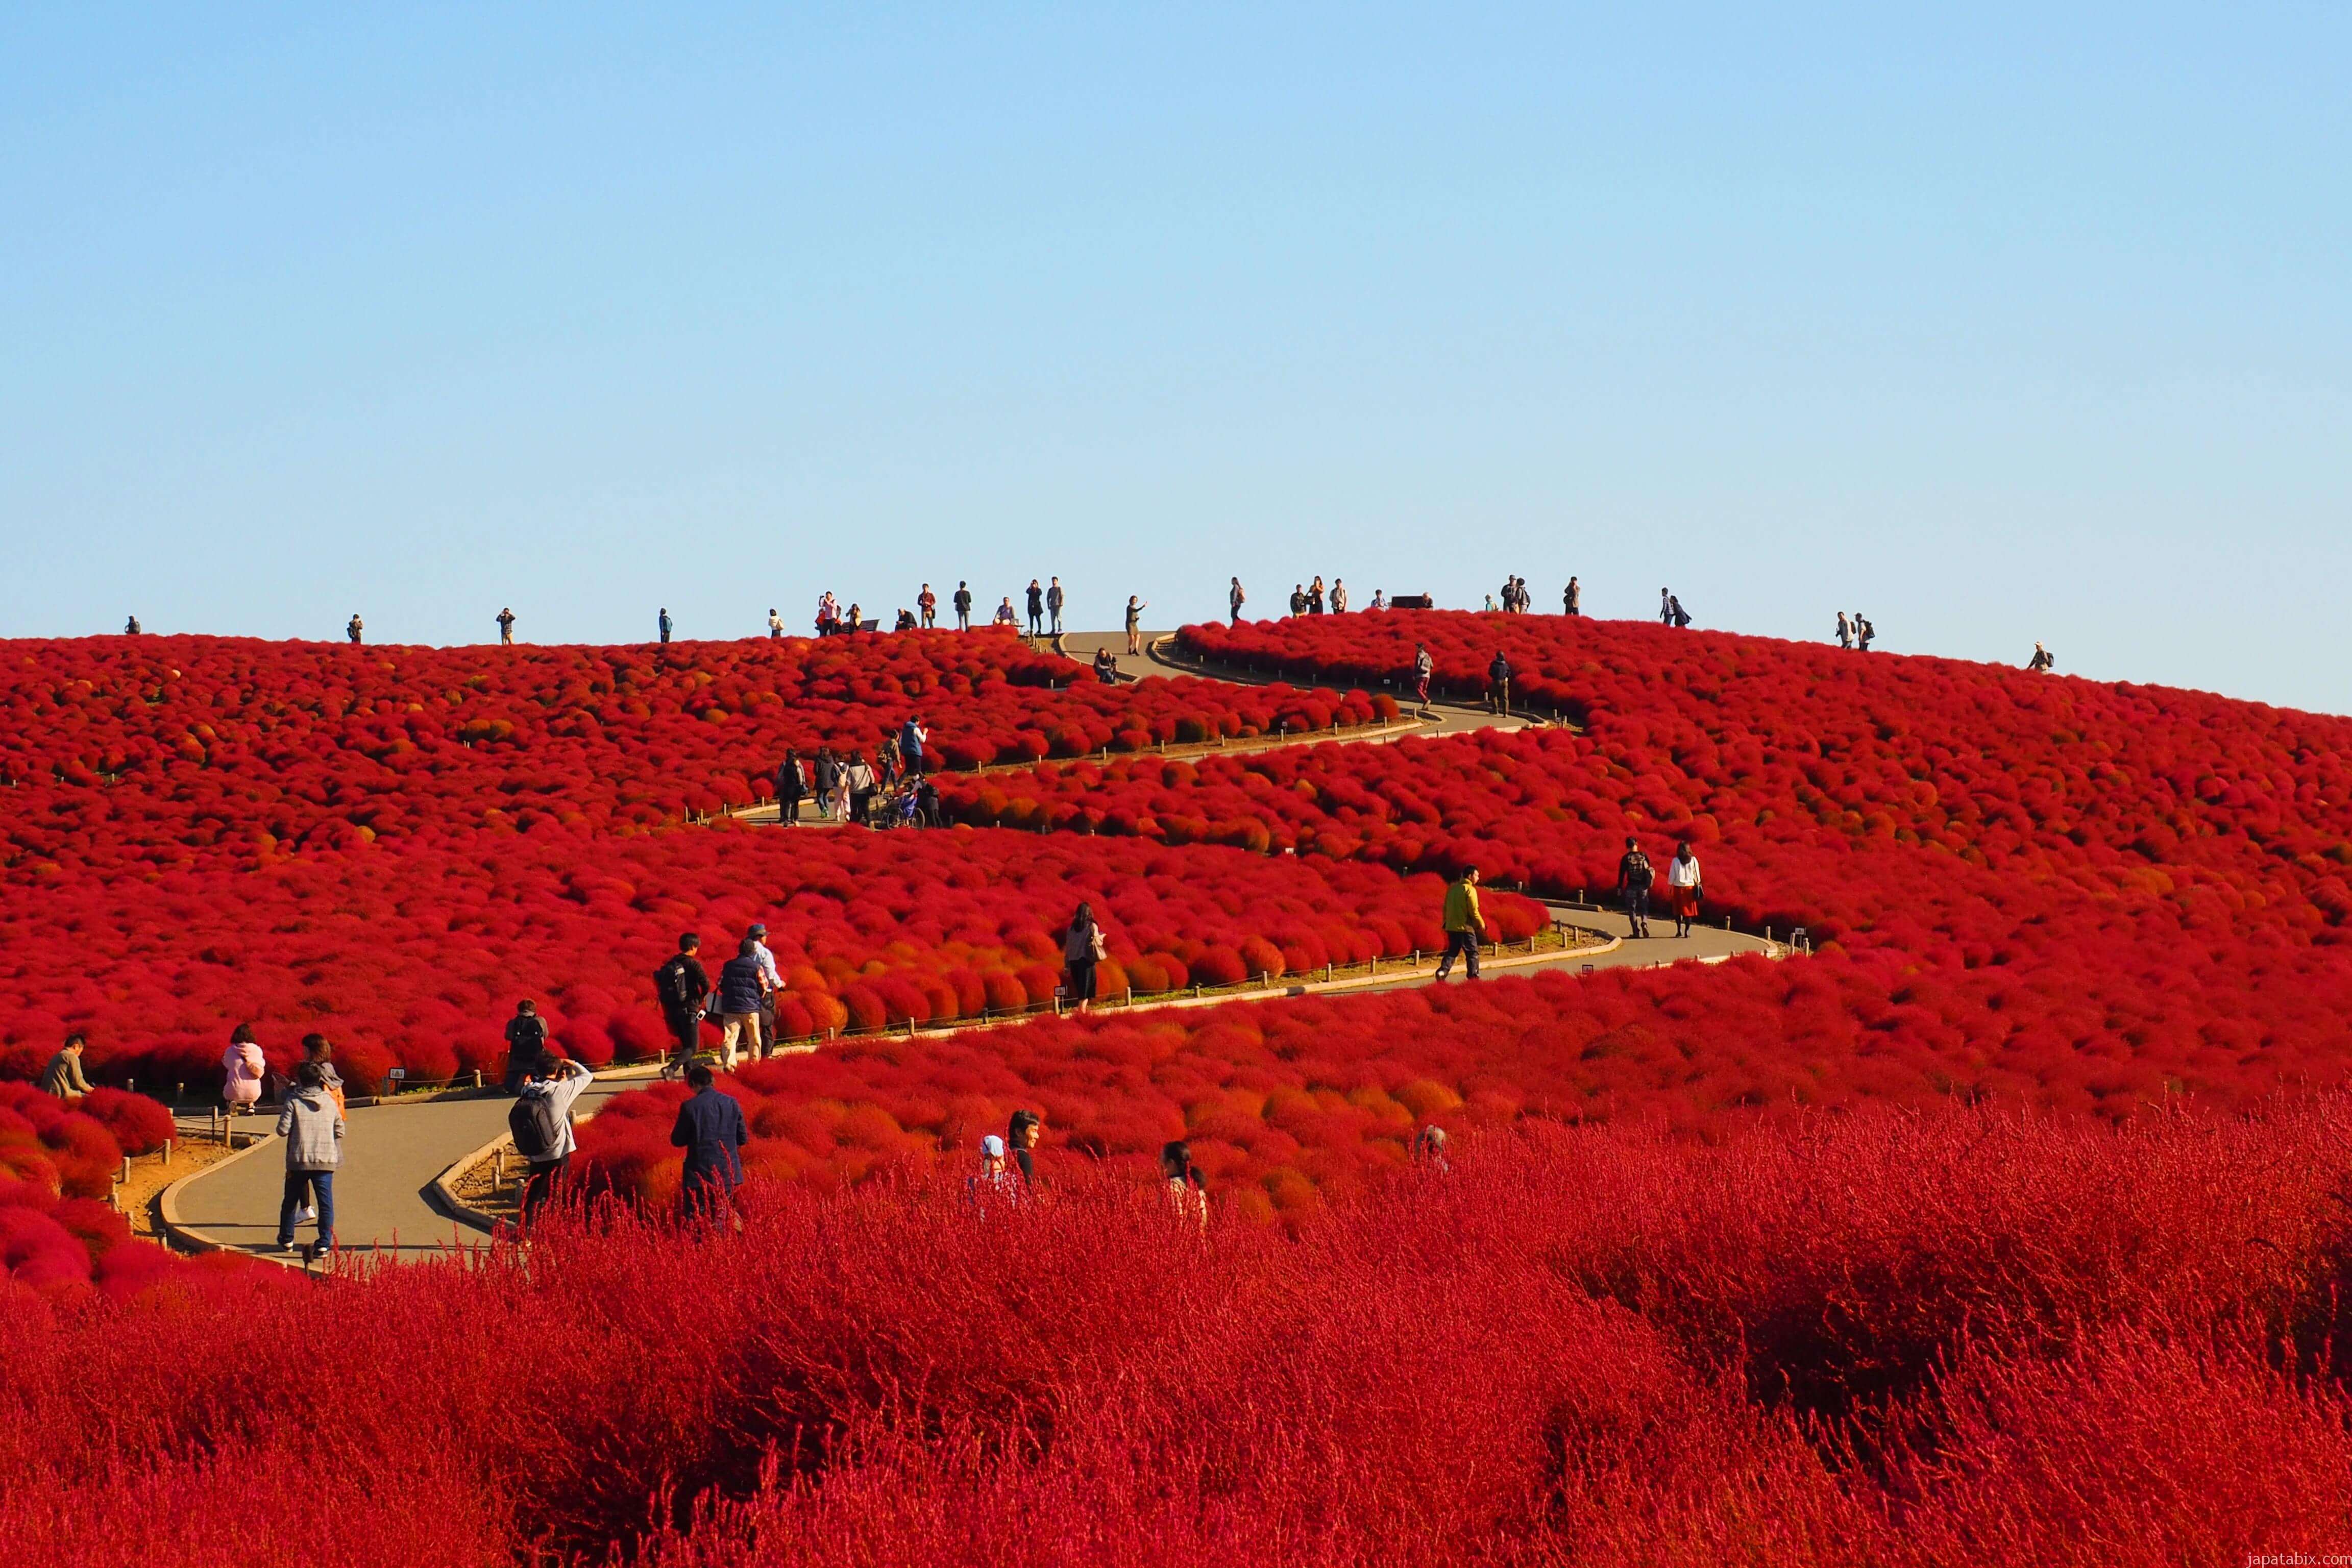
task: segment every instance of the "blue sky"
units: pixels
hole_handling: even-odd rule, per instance
[[[408,9],[361,18],[303,9],[8,8],[0,35],[0,636],[149,628],[328,637],[357,609],[381,640],[486,640],[509,603],[527,640],[635,640],[667,603],[685,637],[751,634],[772,603],[803,626],[825,586],[884,613],[962,576],[988,599],[1058,571],[1082,623],[1108,626],[1134,591],[1158,625],[1214,613],[1234,571],[1268,609],[1311,574],[1469,604],[1515,571],[1550,605],[1571,571],[1601,615],[1646,615],[1671,584],[1703,626],[1818,637],[1841,606],[1871,614],[1887,648],[2020,661],[2044,637],[2067,669],[2352,711],[2342,632],[2352,524],[2352,18],[2341,6],[1813,11],[1788,7],[1401,8],[1347,6]]]

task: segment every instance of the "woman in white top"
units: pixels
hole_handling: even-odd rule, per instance
[[[1670,861],[1668,880],[1677,938],[1687,938],[1699,911],[1701,894],[1701,871],[1688,840],[1678,842],[1676,856]]]

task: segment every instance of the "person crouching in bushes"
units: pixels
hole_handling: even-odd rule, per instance
[[[225,1072],[224,1102],[228,1115],[250,1110],[259,1100],[268,1066],[251,1024],[240,1024],[234,1029],[223,1059]]]
[[[509,1094],[519,1094],[527,1078],[546,1050],[548,1039],[547,1023],[538,1014],[534,999],[525,998],[518,1002],[515,1015],[504,1028],[508,1050],[505,1088]]]
[[[714,1219],[728,1206],[732,1191],[744,1180],[740,1151],[749,1140],[740,1102],[715,1088],[715,1076],[708,1064],[698,1061],[688,1069],[687,1081],[694,1092],[680,1107],[671,1135],[671,1145],[686,1150],[680,1191],[683,1212],[688,1219]]]
[[[1180,1140],[1168,1142],[1163,1148],[1160,1162],[1161,1181],[1170,1204],[1180,1221],[1193,1224],[1205,1232],[1209,1213],[1203,1175],[1191,1159],[1188,1142]]]
[[[1690,937],[1695,921],[1699,915],[1702,892],[1700,867],[1688,840],[1678,842],[1677,853],[1670,863],[1668,878],[1671,905],[1678,939]]]
[[[306,1060],[298,1066],[295,1085],[281,1110],[275,1131],[286,1144],[286,1171],[275,1250],[284,1250],[293,1245],[298,1210],[314,1205],[318,1240],[302,1250],[307,1263],[334,1245],[333,1177],[340,1166],[345,1121],[326,1087],[320,1063]]]
[[[1475,981],[1480,975],[1480,942],[1483,930],[1483,917],[1477,894],[1478,872],[1475,867],[1466,869],[1447,888],[1443,907],[1443,922],[1448,944],[1434,975],[1439,983],[1448,978],[1456,955],[1465,956],[1468,979]]]
[[[543,1050],[522,1082],[516,1104],[509,1112],[509,1124],[519,1154],[526,1161],[527,1173],[520,1198],[520,1216],[525,1226],[552,1194],[562,1179],[575,1144],[571,1111],[579,1095],[593,1080],[593,1073],[583,1063],[561,1059]]]
[[[1097,967],[1107,952],[1104,933],[1093,916],[1090,902],[1081,902],[1065,935],[1066,992],[1067,998],[1082,1012],[1087,1010],[1096,994]]]

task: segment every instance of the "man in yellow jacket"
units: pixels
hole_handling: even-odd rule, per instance
[[[1472,981],[1479,978],[1479,955],[1483,920],[1477,893],[1478,871],[1475,867],[1466,869],[1446,889],[1442,921],[1447,936],[1447,947],[1434,975],[1440,983],[1447,978],[1457,953],[1466,955],[1468,976]]]

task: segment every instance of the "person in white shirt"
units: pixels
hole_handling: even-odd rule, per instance
[[[1668,879],[1673,914],[1678,938],[1688,938],[1699,911],[1701,890],[1701,875],[1699,864],[1687,839],[1678,843],[1676,855],[1670,863]]]
[[[529,1121],[548,1128],[547,1146],[536,1152],[525,1150],[528,1170],[521,1194],[521,1217],[525,1225],[552,1194],[562,1176],[576,1145],[571,1117],[573,1103],[593,1079],[592,1070],[576,1060],[559,1060],[551,1054],[544,1055],[519,1090],[520,1101],[544,1101],[545,1110]]]
[[[1329,595],[1331,610],[1333,614],[1345,614],[1349,606],[1349,596],[1342,581],[1335,575]]]
[[[768,928],[762,922],[754,922],[747,928],[746,935],[754,944],[755,952],[753,955],[757,961],[762,981],[770,990],[782,990],[783,984],[778,966],[772,952],[764,942]]]
[[[772,606],[768,614],[767,624],[772,639],[781,638],[783,633],[783,624],[777,609]]]

